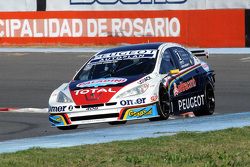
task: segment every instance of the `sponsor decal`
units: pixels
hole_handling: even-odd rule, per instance
[[[75,95],[82,95],[91,94],[92,96],[96,94],[97,92],[97,94],[104,93],[109,93],[107,92],[112,93],[116,93],[116,91],[111,88],[98,88],[100,89],[96,88],[91,88],[93,89],[84,89],[76,90],[74,91]]]
[[[164,5],[160,4],[156,5],[123,5],[119,4],[115,5],[97,5],[89,9],[89,5],[75,6],[70,5],[67,0],[54,0],[52,3],[50,0],[48,4],[52,4],[53,12],[2,12],[0,19],[0,37],[3,37],[2,43],[7,43],[10,45],[20,45],[28,43],[33,44],[47,44],[51,45],[66,44],[76,45],[97,44],[103,44],[132,43],[146,43],[148,40],[158,42],[156,41],[166,42],[171,41],[175,42],[186,41],[190,46],[209,47],[245,47],[245,10],[233,9],[235,10],[187,10],[189,7],[184,4],[184,10],[179,10],[175,11],[169,10],[174,8],[183,9],[180,5]],[[208,3],[202,3],[190,0],[190,7],[197,7],[196,3],[204,5]],[[247,0],[242,0],[238,5],[242,7],[242,3],[248,4]],[[61,12],[57,12],[59,8],[65,8]],[[231,34],[235,34],[234,39],[238,40],[232,40]],[[214,0],[209,4],[213,7]],[[228,6],[228,3],[218,3],[223,4]],[[230,4],[235,6],[235,1]],[[100,11],[93,11],[94,8]],[[58,1],[63,5],[58,5]],[[49,6],[45,9],[49,10]],[[234,24],[230,23],[234,20]],[[232,25],[229,27],[225,25]],[[207,32],[205,35],[204,30]]]
[[[181,65],[181,67],[182,69],[187,67],[190,66],[190,63],[188,63]]]
[[[157,110],[156,105],[151,105],[153,106],[149,106],[142,108],[137,108],[129,109],[126,111],[124,116],[123,119],[124,120],[140,119],[145,118],[155,117],[159,115],[158,114]]]
[[[139,83],[137,84],[142,84],[146,82],[148,82],[146,81],[153,79],[149,76],[147,76],[145,77],[137,82]]]
[[[54,126],[63,126],[68,124],[66,122],[62,115],[50,115],[49,118],[49,120],[53,127]]]
[[[132,50],[130,51],[119,52],[115,52],[104,54],[97,55],[89,62],[89,66],[91,63],[91,65],[105,63],[114,62],[122,60],[134,59],[147,58],[155,58],[157,51],[158,50]]]
[[[143,110],[138,111],[138,112],[131,111],[127,114],[131,117],[142,117],[147,115],[151,115],[152,113],[152,109],[148,110],[143,109]]]
[[[0,19],[0,37],[19,37],[23,38],[28,37],[48,37],[52,38],[59,37],[118,37],[142,37],[146,36],[167,37],[180,37],[181,25],[180,20],[176,17],[171,18],[124,18],[118,18],[78,19],[60,19],[56,18],[42,19]]]
[[[192,88],[196,87],[196,82],[194,78],[192,78],[192,79],[186,82],[181,82],[178,86],[175,82],[174,85],[174,96],[176,96],[183,92],[184,92]]]
[[[115,86],[117,87],[107,87],[89,88],[85,88],[77,90],[74,90],[70,91],[72,97],[75,104],[78,105],[90,105],[95,104],[106,103],[123,87],[119,87]]]
[[[98,107],[90,107],[86,108],[87,111],[91,111],[98,110]]]
[[[76,86],[80,88],[89,87],[96,87],[110,85],[115,85],[117,84],[126,82],[128,80],[125,78],[119,78],[111,77],[113,78],[109,78],[105,79],[107,78],[93,80],[80,83],[76,85]]]
[[[150,100],[152,101],[150,102],[156,102],[158,100],[158,96],[156,95],[152,96],[151,96]]]
[[[70,4],[73,5],[90,5],[94,4],[105,5],[125,4],[135,5],[140,4],[182,4],[186,3],[187,0],[155,0],[70,0]]]
[[[187,98],[180,100],[178,100],[179,111],[185,110],[192,109],[202,106],[205,104],[204,99],[204,95],[197,95],[199,96],[195,96],[193,97]]]
[[[124,106],[133,105],[144,104],[146,99],[147,98],[139,98],[135,100],[124,100],[120,101],[120,105]]]
[[[66,107],[67,106],[49,106],[49,112],[64,112]]]
[[[72,111],[74,108],[71,104],[68,108],[69,111]]]
[[[204,70],[208,72],[209,71],[209,67],[208,64],[204,63],[202,63],[202,66]]]

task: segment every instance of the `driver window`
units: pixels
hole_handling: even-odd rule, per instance
[[[163,54],[163,55],[160,67],[160,74],[166,74],[171,70],[175,69],[175,67],[173,59],[172,59],[170,51],[167,49],[166,49]]]

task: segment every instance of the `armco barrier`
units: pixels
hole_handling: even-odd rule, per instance
[[[36,45],[40,44],[47,45],[101,45],[125,43],[132,43],[168,41],[175,42],[194,47],[244,47],[246,42],[245,39],[245,10],[241,9],[224,10],[196,10],[146,11],[86,11],[82,12],[78,11],[58,12],[2,12],[0,16],[0,45]]]

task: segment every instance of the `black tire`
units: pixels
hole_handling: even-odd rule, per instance
[[[70,126],[62,126],[56,127],[60,130],[70,130],[77,129],[78,125],[72,125]]]
[[[116,121],[112,122],[109,122],[110,125],[117,125],[126,124],[127,121]]]
[[[215,98],[213,85],[212,87],[211,84],[208,84],[205,89],[205,106],[203,107],[199,110],[193,112],[195,116],[197,116],[212,115],[214,113],[215,107]]]
[[[157,104],[158,113],[160,116],[161,117],[149,118],[150,121],[152,121],[167,120],[168,119],[170,115],[171,107],[169,98],[167,90],[161,86],[159,90],[159,100]]]

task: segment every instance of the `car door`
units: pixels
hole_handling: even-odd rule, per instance
[[[200,65],[196,65],[191,54],[183,48],[179,47],[174,47],[170,48],[171,55],[172,54],[178,69],[179,69],[179,73],[172,76],[172,80],[169,84],[169,93],[171,97],[172,101],[173,110],[174,112],[179,114],[180,113],[192,111],[197,109],[201,106],[201,102],[200,100],[198,104],[197,102],[197,98],[201,99],[199,90],[200,91],[202,88],[202,83],[203,83],[200,76],[200,70],[199,72]],[[195,101],[193,100],[196,99]]]

